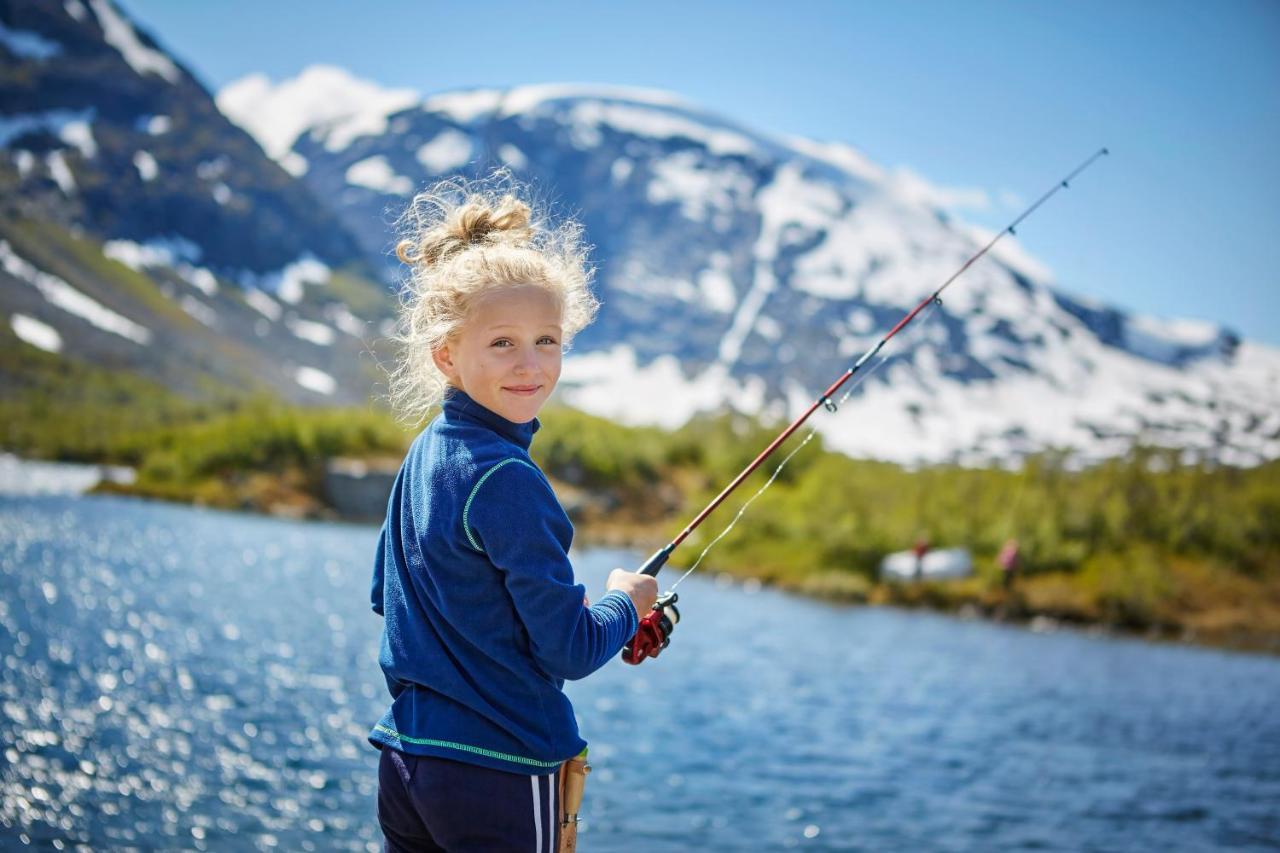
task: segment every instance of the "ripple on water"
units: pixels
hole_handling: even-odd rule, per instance
[[[631,850],[637,838],[673,849],[1103,849],[1122,844],[1134,849],[1264,848],[1279,842],[1274,804],[1280,801],[1280,670],[1272,659],[1093,637],[1068,630],[1036,633],[918,613],[836,607],[694,576],[681,587],[683,620],[668,653],[640,668],[612,664],[590,679],[568,685],[595,763],[584,808],[583,849]],[[381,625],[366,603],[376,528],[299,523],[111,498],[0,498],[0,742],[0,841],[100,848],[378,850],[375,810],[377,755],[364,738],[385,707],[386,689],[375,661]],[[611,567],[635,562],[636,554],[575,551],[580,573],[596,591]]]

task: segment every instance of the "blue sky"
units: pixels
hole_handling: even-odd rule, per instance
[[[715,2],[475,3],[220,0],[216,3],[122,0],[124,7],[213,90],[256,70],[279,81],[314,63],[334,63],[387,86],[408,86],[427,94],[459,88],[550,82],[594,82],[666,89],[757,130],[853,143],[882,166],[909,168],[939,186],[983,192],[989,203],[957,211],[976,223],[995,229],[1103,144],[1113,151],[1019,229],[1021,243],[1055,272],[1061,288],[1144,313],[1223,322],[1250,339],[1280,346],[1280,3],[1274,0],[1053,2]]]

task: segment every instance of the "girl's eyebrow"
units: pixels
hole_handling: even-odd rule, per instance
[[[487,328],[491,331],[508,328],[520,328],[520,325],[516,324],[495,324]],[[550,324],[539,327],[542,329],[553,329],[557,331],[561,329],[561,325]]]

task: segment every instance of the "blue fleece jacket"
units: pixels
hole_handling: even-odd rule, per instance
[[[539,421],[518,424],[504,419],[455,388],[445,400],[443,410],[413,442],[395,480],[374,562],[371,605],[385,620],[379,658],[393,702],[368,736],[372,744],[526,774],[543,774],[584,749],[570,702],[562,692],[563,680],[583,678],[614,657],[637,629],[637,614],[628,596],[610,591],[591,607],[584,606],[585,587],[575,583],[568,553],[574,532],[547,479],[527,454]]]

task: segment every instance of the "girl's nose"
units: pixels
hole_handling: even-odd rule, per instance
[[[535,371],[537,367],[537,356],[536,351],[532,348],[523,349],[517,361],[516,366],[517,372],[524,373],[530,373]]]

